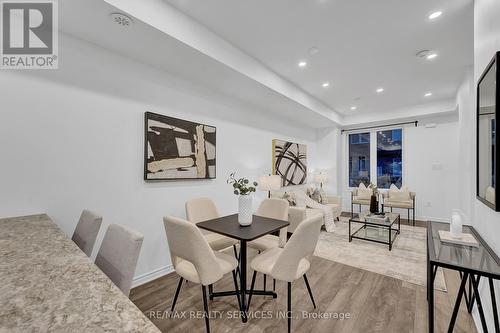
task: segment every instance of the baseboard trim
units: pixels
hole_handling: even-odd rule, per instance
[[[134,288],[151,281],[158,278],[166,275],[170,273],[174,272],[174,270],[173,265],[166,265],[168,266],[161,267],[157,269],[147,273],[134,277],[132,283],[132,288]]]

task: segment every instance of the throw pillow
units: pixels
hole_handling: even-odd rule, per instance
[[[357,198],[363,200],[369,200],[371,197],[373,193],[372,189],[368,188],[363,184],[365,183],[360,183],[357,193]]]
[[[389,198],[390,200],[399,201],[407,201],[411,200],[410,193],[406,187],[401,187],[403,188],[399,189],[393,184],[391,184],[389,191]]]
[[[323,197],[321,191],[318,189],[313,189],[315,188],[308,190],[308,196],[313,200],[319,203],[322,203],[323,201]]]

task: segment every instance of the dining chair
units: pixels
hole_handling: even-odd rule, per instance
[[[187,220],[196,224],[196,223],[213,219],[220,217],[218,210],[214,202],[208,198],[196,198],[187,201],[185,204],[185,208]],[[235,258],[239,260],[238,254],[236,246],[238,240],[218,234],[210,232],[203,233],[203,235],[212,249],[215,251],[223,250],[232,246]],[[210,292],[212,292],[212,287],[210,287]]]
[[[268,218],[280,220],[288,221],[288,216],[289,204],[287,200],[274,198],[272,199],[264,199],[260,205],[255,215]],[[287,230],[286,226],[279,231],[279,236],[270,235],[266,235],[248,243],[247,246],[259,251],[259,253],[275,247],[284,247],[287,240]],[[263,284],[265,292],[266,289],[266,275],[264,275]],[[273,290],[275,290],[275,281],[273,281]]]
[[[172,263],[176,272],[180,277],[179,283],[176,290],[171,310],[173,312],[183,281],[186,280],[197,284],[201,284],[204,308],[206,331],[210,332],[206,286],[209,286],[220,280],[225,274],[232,272],[234,286],[239,307],[241,308],[239,293],[236,277],[236,268],[238,264],[237,260],[231,256],[213,250],[199,229],[193,224],[188,221],[178,218],[168,216],[163,218]]]
[[[137,262],[143,241],[143,235],[134,230],[124,226],[116,224],[111,224],[107,230],[96,258],[95,263],[113,282],[124,294],[128,296],[130,291],[133,277],[136,268]]]
[[[276,247],[265,251],[253,259],[251,263],[251,267],[254,271],[252,279],[248,302],[248,310],[251,302],[257,272],[269,275],[274,279],[285,281],[287,282],[288,296],[287,304],[288,332],[291,332],[291,324],[292,312],[291,308],[292,286],[292,282],[303,277],[314,308],[316,308],[315,302],[313,296],[306,274],[310,267],[310,263],[309,258],[313,255],[319,236],[322,223],[322,216],[315,215],[300,224],[286,244],[284,248]]]
[[[89,258],[92,253],[94,246],[102,221],[102,217],[88,210],[83,210],[74,232],[71,239]]]

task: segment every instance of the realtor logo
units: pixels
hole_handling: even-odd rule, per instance
[[[0,0],[1,35],[1,57],[0,68],[5,69],[57,69],[58,65],[58,29],[57,0],[33,0],[29,1],[13,0]]]

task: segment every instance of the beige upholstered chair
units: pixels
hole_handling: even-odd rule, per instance
[[[288,221],[288,215],[289,205],[287,201],[282,199],[264,199],[260,205],[255,215],[273,219]],[[282,228],[279,233],[279,236],[270,235],[266,235],[248,243],[248,247],[250,247],[260,251],[264,251],[271,248],[278,247],[284,247],[287,239],[287,228]]]
[[[303,276],[307,288],[314,308],[316,307],[312,293],[307,279],[306,274],[310,267],[309,257],[313,255],[319,236],[322,224],[322,220],[321,216],[314,216],[304,221],[300,224],[283,249],[278,247],[267,250],[253,259],[251,263],[251,267],[254,271],[252,279],[251,288],[248,303],[249,308],[255,284],[256,274],[258,272],[269,275],[273,278],[287,282],[288,286],[288,332],[291,332],[291,288],[292,282]]]
[[[171,310],[173,313],[178,295],[184,279],[191,282],[201,284],[202,288],[206,329],[210,333],[208,310],[206,286],[209,286],[218,281],[227,273],[232,272],[234,284],[239,305],[240,303],[235,270],[238,265],[237,259],[223,253],[213,251],[199,229],[193,224],[185,220],[173,217],[163,217],[172,263],[180,279],[174,298]]]
[[[264,199],[260,205],[255,215],[274,219],[288,221],[289,204],[286,200],[280,199]],[[288,228],[282,228],[279,233],[279,237],[272,235],[266,235],[255,240],[247,243],[247,247],[253,248],[259,251],[259,253],[275,247],[284,247],[287,240],[287,232]],[[264,291],[266,290],[266,275],[264,275],[263,283]],[[275,279],[273,282],[273,290],[275,290]]]
[[[90,257],[92,253],[94,246],[102,221],[102,217],[87,210],[83,210],[79,220],[72,237],[73,242],[88,256]]]
[[[415,206],[416,192],[409,192],[405,195],[404,191],[397,194],[391,190],[390,190],[382,194],[383,199],[382,208],[383,212],[386,208],[390,208],[392,213],[394,208],[401,209],[406,209],[408,212],[408,220],[410,223],[410,211],[412,211],[412,223],[415,227]]]
[[[361,195],[361,193],[359,193],[358,188],[353,188],[351,191],[351,215],[355,214],[354,213],[354,205],[359,205],[359,212],[361,212],[361,206],[370,206],[370,197],[366,198],[368,197]]]
[[[186,202],[185,207],[187,220],[193,223],[196,223],[217,218],[220,216],[214,202],[208,198],[195,198],[197,199],[192,199]],[[236,255],[236,248],[237,240],[215,233],[205,233],[204,236],[212,249],[216,251],[222,250],[232,246]]]
[[[143,235],[125,226],[115,224],[111,224],[108,228],[106,232],[99,251],[96,258],[95,263],[114,283],[124,294],[128,296],[130,291],[131,286],[143,240]]]

